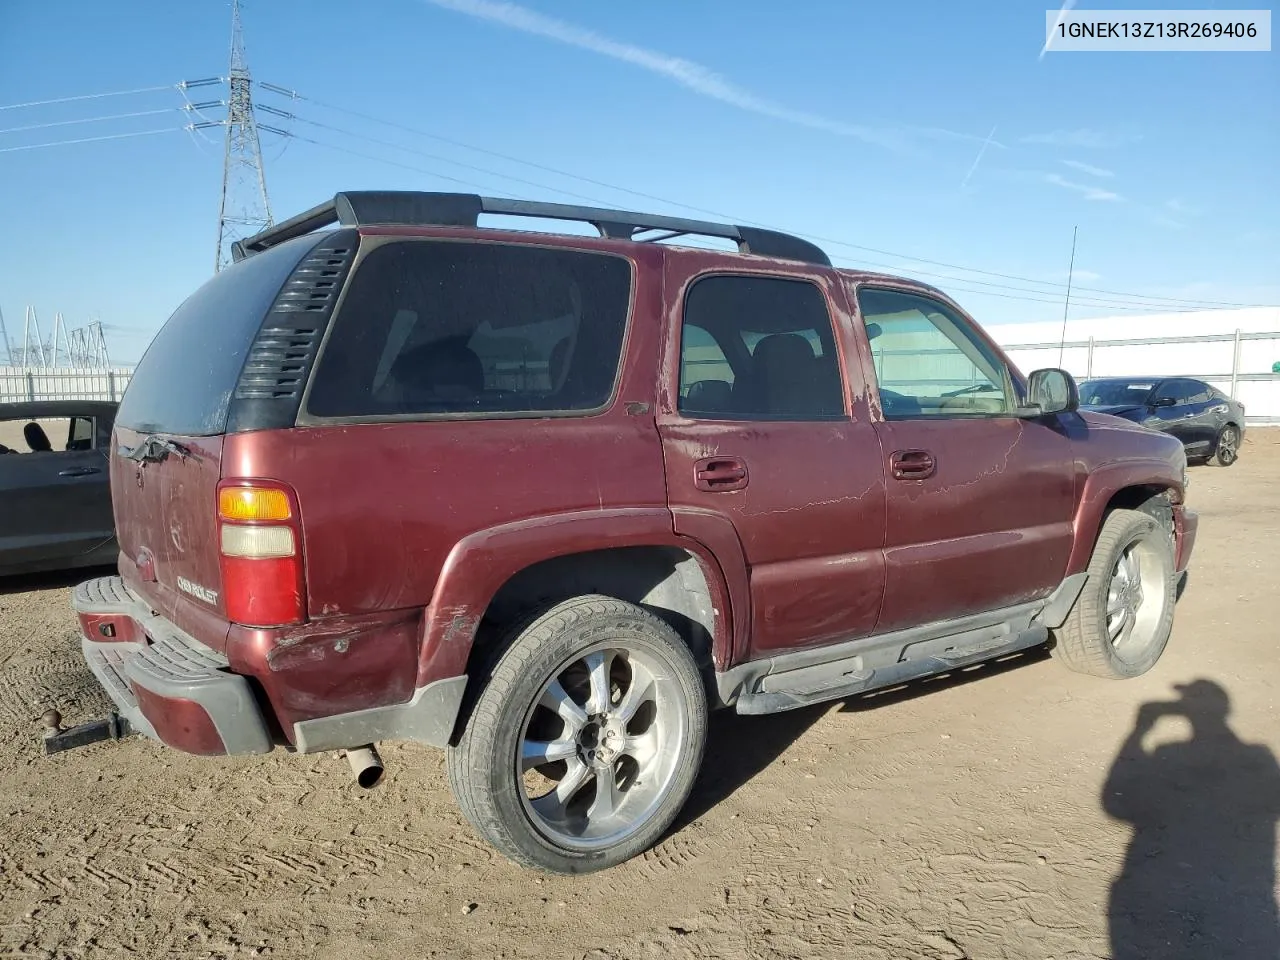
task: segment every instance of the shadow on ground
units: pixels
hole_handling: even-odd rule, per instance
[[[1276,823],[1280,816],[1280,766],[1268,747],[1243,743],[1226,723],[1231,704],[1224,688],[1203,678],[1175,688],[1180,695],[1172,701],[1144,703],[1111,769],[1100,800],[1107,814],[1134,827],[1124,867],[1112,887],[1108,915],[1114,960],[1176,960],[1210,957],[1221,960],[1272,960],[1280,959],[1280,927],[1275,888]],[[1147,749],[1143,743],[1162,717],[1184,717],[1191,725],[1192,738]]]

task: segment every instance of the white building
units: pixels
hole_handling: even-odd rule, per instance
[[[1280,362],[1280,307],[1259,307],[1070,320],[1066,326],[1065,349],[1062,322],[990,325],[986,328],[1025,373],[1040,367],[1063,366],[1079,380],[1089,376],[1161,376],[1184,375],[1204,379],[1243,402],[1250,422],[1280,422],[1280,373],[1272,372]]]

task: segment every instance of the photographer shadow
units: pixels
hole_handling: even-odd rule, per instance
[[[1101,798],[1106,814],[1131,824],[1134,830],[1122,873],[1112,886],[1109,908],[1110,936],[1114,960],[1152,960],[1213,957],[1217,960],[1280,960],[1280,916],[1276,901],[1276,828],[1280,813],[1280,766],[1268,747],[1243,743],[1228,726],[1229,696],[1218,684],[1203,679],[1178,687],[1178,700],[1142,704],[1134,727],[1113,764]],[[1191,726],[1192,738],[1146,750],[1143,741],[1162,717],[1184,717]]]

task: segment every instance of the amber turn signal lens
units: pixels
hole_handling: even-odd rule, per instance
[[[237,487],[227,487],[219,490],[219,514],[223,519],[245,521],[273,521],[286,520],[291,517],[289,498],[282,490],[267,488]]]

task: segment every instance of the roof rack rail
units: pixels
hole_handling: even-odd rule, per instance
[[[594,226],[603,237],[641,242],[654,242],[690,234],[735,240],[740,252],[827,266],[832,266],[823,249],[799,237],[766,229],[576,205],[484,197],[472,194],[402,191],[353,191],[340,193],[327,202],[281,222],[253,236],[233,243],[233,258],[237,261],[325,226],[398,225],[477,226],[481,213],[585,222]],[[656,231],[658,236],[641,236]]]

